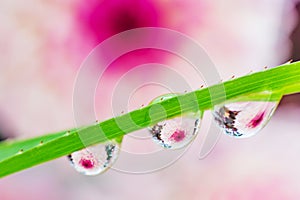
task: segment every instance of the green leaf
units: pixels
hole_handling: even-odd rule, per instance
[[[44,162],[52,160],[69,154],[90,145],[103,142],[110,139],[117,138],[129,133],[146,127],[159,121],[192,111],[203,111],[212,109],[214,105],[224,102],[226,100],[238,99],[240,101],[247,101],[252,100],[264,102],[265,98],[262,92],[271,90],[274,94],[269,97],[269,101],[276,101],[279,96],[291,94],[300,92],[300,62],[294,63],[286,64],[275,68],[252,74],[209,87],[181,95],[159,102],[154,102],[150,105],[115,118],[110,119],[99,123],[80,128],[47,135],[22,141],[5,141],[0,144],[0,177],[8,175]]]

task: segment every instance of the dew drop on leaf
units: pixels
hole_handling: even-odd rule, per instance
[[[68,157],[73,167],[74,167],[76,171],[85,175],[97,175],[102,173],[112,166],[114,164],[118,157],[120,150],[120,143],[119,143],[114,140],[112,140],[107,142],[94,145],[72,153]]]
[[[256,134],[265,126],[272,116],[278,104],[278,101],[251,101],[247,102],[239,102],[227,103],[220,105],[215,106],[213,112],[214,119],[216,123],[223,131],[227,135],[238,138],[245,138],[253,136]]]
[[[201,121],[201,116],[200,111],[195,113],[187,113],[187,114],[162,121],[150,127],[149,126],[149,130],[155,143],[167,149],[179,149],[184,147],[191,143],[195,138],[199,130]],[[161,101],[166,100],[175,96],[175,94],[166,94],[168,95],[161,96],[153,100],[150,104]]]

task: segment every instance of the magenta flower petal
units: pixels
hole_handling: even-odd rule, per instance
[[[79,22],[80,22],[79,26],[88,31],[95,37],[97,43],[98,43],[111,36],[124,31],[136,28],[143,27],[156,27],[161,25],[160,21],[161,17],[157,7],[153,1],[145,0],[138,0],[134,1],[130,0],[103,0],[105,1],[91,2],[91,3],[84,1],[85,6],[87,4],[89,5],[78,9]]]

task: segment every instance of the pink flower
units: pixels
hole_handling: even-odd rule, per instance
[[[144,27],[159,27],[168,28],[182,32],[187,32],[187,27],[191,28],[198,19],[202,17],[202,2],[197,4],[192,5],[189,3],[184,4],[176,1],[163,3],[159,1],[151,0],[138,0],[134,1],[130,0],[110,0],[98,1],[91,0],[87,1],[81,1],[77,6],[75,10],[76,22],[75,24],[76,30],[79,34],[72,42],[86,48],[79,48],[77,53],[81,55],[87,56],[90,51],[97,45],[106,39],[114,35],[127,30]],[[110,67],[113,73],[126,71],[142,64],[149,63],[165,63],[170,57],[168,53],[152,49],[147,49],[143,48],[119,57]],[[147,41],[152,41],[160,35],[154,34],[140,36],[136,35],[132,37],[127,38],[123,41],[113,46],[111,51],[109,48],[103,55],[99,56],[100,59],[105,59],[106,57],[110,57],[115,53],[113,49],[126,48],[128,44],[135,43],[137,37]],[[179,41],[168,41],[170,45],[180,46]],[[197,8],[197,17],[192,17],[196,14],[195,10],[191,10],[191,8]],[[184,13],[192,18],[186,17],[182,17]],[[201,23],[197,23],[197,28],[201,27]]]

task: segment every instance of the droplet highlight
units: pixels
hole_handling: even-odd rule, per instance
[[[195,113],[187,113],[187,114],[162,121],[150,127],[149,126],[149,130],[155,143],[156,143],[164,148],[169,149],[179,149],[184,147],[191,143],[195,138],[199,130],[201,122],[201,115],[200,111]],[[177,95],[174,94],[166,94],[168,95],[161,96],[153,100],[150,104],[152,104],[155,102],[166,100]]]
[[[225,134],[233,137],[240,138],[247,138],[256,135],[268,122],[272,116],[277,106],[279,101],[251,101],[247,102],[239,102],[227,103],[220,105],[215,106],[213,112],[214,120],[218,126],[222,129]]]
[[[75,169],[77,171],[85,175],[97,175],[103,173],[113,165],[117,159],[119,155],[120,149],[120,143],[114,140],[111,140],[111,141],[94,145],[83,149],[72,153],[72,154],[68,155],[68,158]]]

